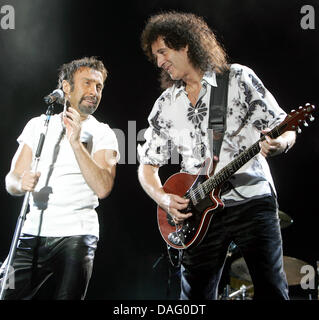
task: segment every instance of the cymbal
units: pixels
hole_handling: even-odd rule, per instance
[[[284,211],[279,210],[278,212],[280,223],[280,228],[283,229],[289,226],[293,223],[293,221],[290,216],[283,212]]]
[[[236,260],[231,264],[230,275],[230,276],[238,279],[242,281],[247,281],[245,282],[251,283],[252,281],[247,265],[243,257]]]
[[[305,274],[301,272],[301,268],[306,265],[309,265],[309,263],[297,259],[292,257],[285,256],[283,257],[284,263],[284,269],[287,277],[288,285],[299,285],[301,281]],[[313,279],[309,278],[312,274],[308,274],[308,281]]]
[[[300,284],[302,278],[305,274],[301,272],[301,268],[305,265],[309,265],[309,263],[297,259],[292,257],[285,256],[283,257],[284,269],[287,277],[287,281],[289,286],[298,285]],[[252,281],[247,265],[243,258],[239,258],[232,263],[230,272],[230,276],[246,282],[251,283]]]

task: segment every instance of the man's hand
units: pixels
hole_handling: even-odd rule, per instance
[[[21,178],[21,191],[24,192],[33,192],[38,182],[41,173],[39,172],[34,173],[30,171],[24,171]]]
[[[69,107],[65,114],[63,118],[64,123],[66,127],[66,134],[69,141],[72,144],[80,141],[81,125],[81,120],[80,115],[74,108],[70,107]]]
[[[187,208],[190,199],[186,199],[181,197],[177,195],[165,193],[161,198],[159,205],[161,207],[171,215],[175,223],[178,224],[182,223],[183,221],[193,215],[189,212],[187,213],[181,213],[180,210]]]
[[[287,140],[282,136],[280,136],[275,139],[270,138],[269,136],[265,136],[265,140],[261,142],[260,141],[261,152],[260,150],[261,153],[265,158],[270,156],[274,156],[284,152],[288,144]],[[266,134],[272,130],[268,129],[263,130],[261,134]]]

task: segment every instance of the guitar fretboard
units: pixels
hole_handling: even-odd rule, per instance
[[[260,152],[260,147],[259,142],[264,141],[266,136],[269,136],[273,139],[277,138],[281,134],[286,131],[287,126],[287,122],[284,121],[269,132],[261,137],[259,140],[246,150],[242,152],[233,160],[216,174],[208,179],[204,182],[189,192],[188,196],[190,197],[195,204],[206,197],[212,190],[220,186],[226,181],[237,171],[257,154]]]

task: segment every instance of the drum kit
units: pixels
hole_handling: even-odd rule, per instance
[[[219,296],[219,300],[252,300],[254,289],[249,271],[247,266],[243,257],[234,260],[230,265],[229,270],[229,278],[222,292]],[[306,265],[309,265],[309,263],[292,257],[284,256],[283,259],[284,269],[287,278],[288,286],[293,286],[300,285],[302,278],[305,274],[301,273],[301,268]],[[279,210],[280,229],[286,228],[291,225],[293,221],[290,216],[283,212]],[[231,257],[236,250],[237,250],[237,246],[232,242],[229,247],[227,257]]]

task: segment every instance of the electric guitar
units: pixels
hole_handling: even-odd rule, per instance
[[[203,164],[197,175],[193,175],[185,173],[177,173],[168,178],[163,186],[164,192],[178,195],[185,198],[190,199],[188,207],[181,212],[192,212],[192,216],[184,221],[180,224],[175,224],[171,216],[165,210],[158,206],[157,211],[157,217],[159,229],[162,236],[168,245],[176,249],[186,249],[190,247],[199,244],[204,237],[209,226],[213,214],[223,209],[224,204],[220,197],[221,187],[232,175],[251,159],[260,152],[260,142],[265,140],[266,135],[273,139],[288,131],[296,131],[301,132],[299,127],[301,124],[308,126],[306,120],[314,121],[312,114],[315,108],[313,105],[307,104],[303,107],[299,107],[297,111],[293,110],[287,115],[283,122],[266,134],[261,136],[259,140],[250,147],[244,151],[216,174],[213,174],[214,170],[211,170],[212,165],[212,161],[209,157]]]

